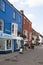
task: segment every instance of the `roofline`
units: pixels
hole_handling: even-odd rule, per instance
[[[22,15],[19,10],[14,7],[13,4],[12,4],[7,0],[7,1],[13,9],[15,9]],[[23,17],[24,15],[31,24],[32,24],[32,23],[23,13]]]
[[[38,32],[32,28],[32,30],[39,34],[39,32]]]
[[[23,14],[24,18],[25,16],[27,20],[32,24],[32,22],[24,15],[26,14]]]
[[[15,8],[16,7],[12,5],[14,4],[12,4],[7,0],[7,1],[13,9],[15,9],[21,14],[19,10]]]
[[[33,29],[36,33],[40,34],[38,35],[41,36],[43,39],[43,35],[41,34],[32,28],[32,31]]]

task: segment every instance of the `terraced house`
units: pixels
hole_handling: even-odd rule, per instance
[[[26,34],[26,40],[25,38],[26,44],[27,42],[30,46],[31,45],[31,41],[32,29],[32,23],[25,15],[23,10],[20,11],[22,15],[23,20],[22,18],[22,25],[23,23],[22,28],[22,32],[25,36]]]
[[[19,50],[20,46],[21,46],[20,41],[22,38],[22,36],[21,38],[19,34],[18,36],[18,31],[22,32],[22,16],[18,10],[10,3],[9,4],[8,0],[0,0],[0,53],[5,52],[13,51],[18,50]],[[19,44],[18,45],[18,43],[19,43]]]

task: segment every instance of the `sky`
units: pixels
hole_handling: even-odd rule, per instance
[[[24,13],[28,19],[32,22],[32,25],[33,29],[34,29],[38,32],[43,35],[43,0],[7,0],[14,5],[19,11],[22,10],[24,11]]]

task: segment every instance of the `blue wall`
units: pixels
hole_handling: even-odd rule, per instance
[[[2,11],[0,8],[0,20],[1,18],[4,22],[4,33],[11,34],[11,28],[12,22],[19,24],[18,25],[18,30],[22,32],[22,16],[15,8],[14,9],[12,5],[11,7],[11,4],[6,0],[5,1],[3,0],[5,3],[5,11]],[[15,20],[13,17],[13,12],[15,12]]]

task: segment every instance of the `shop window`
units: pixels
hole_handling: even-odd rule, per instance
[[[21,47],[20,40],[17,40],[16,43],[16,48],[19,49]]]
[[[5,40],[0,38],[0,50],[5,50]]]
[[[7,40],[7,49],[11,49],[11,40]]]

